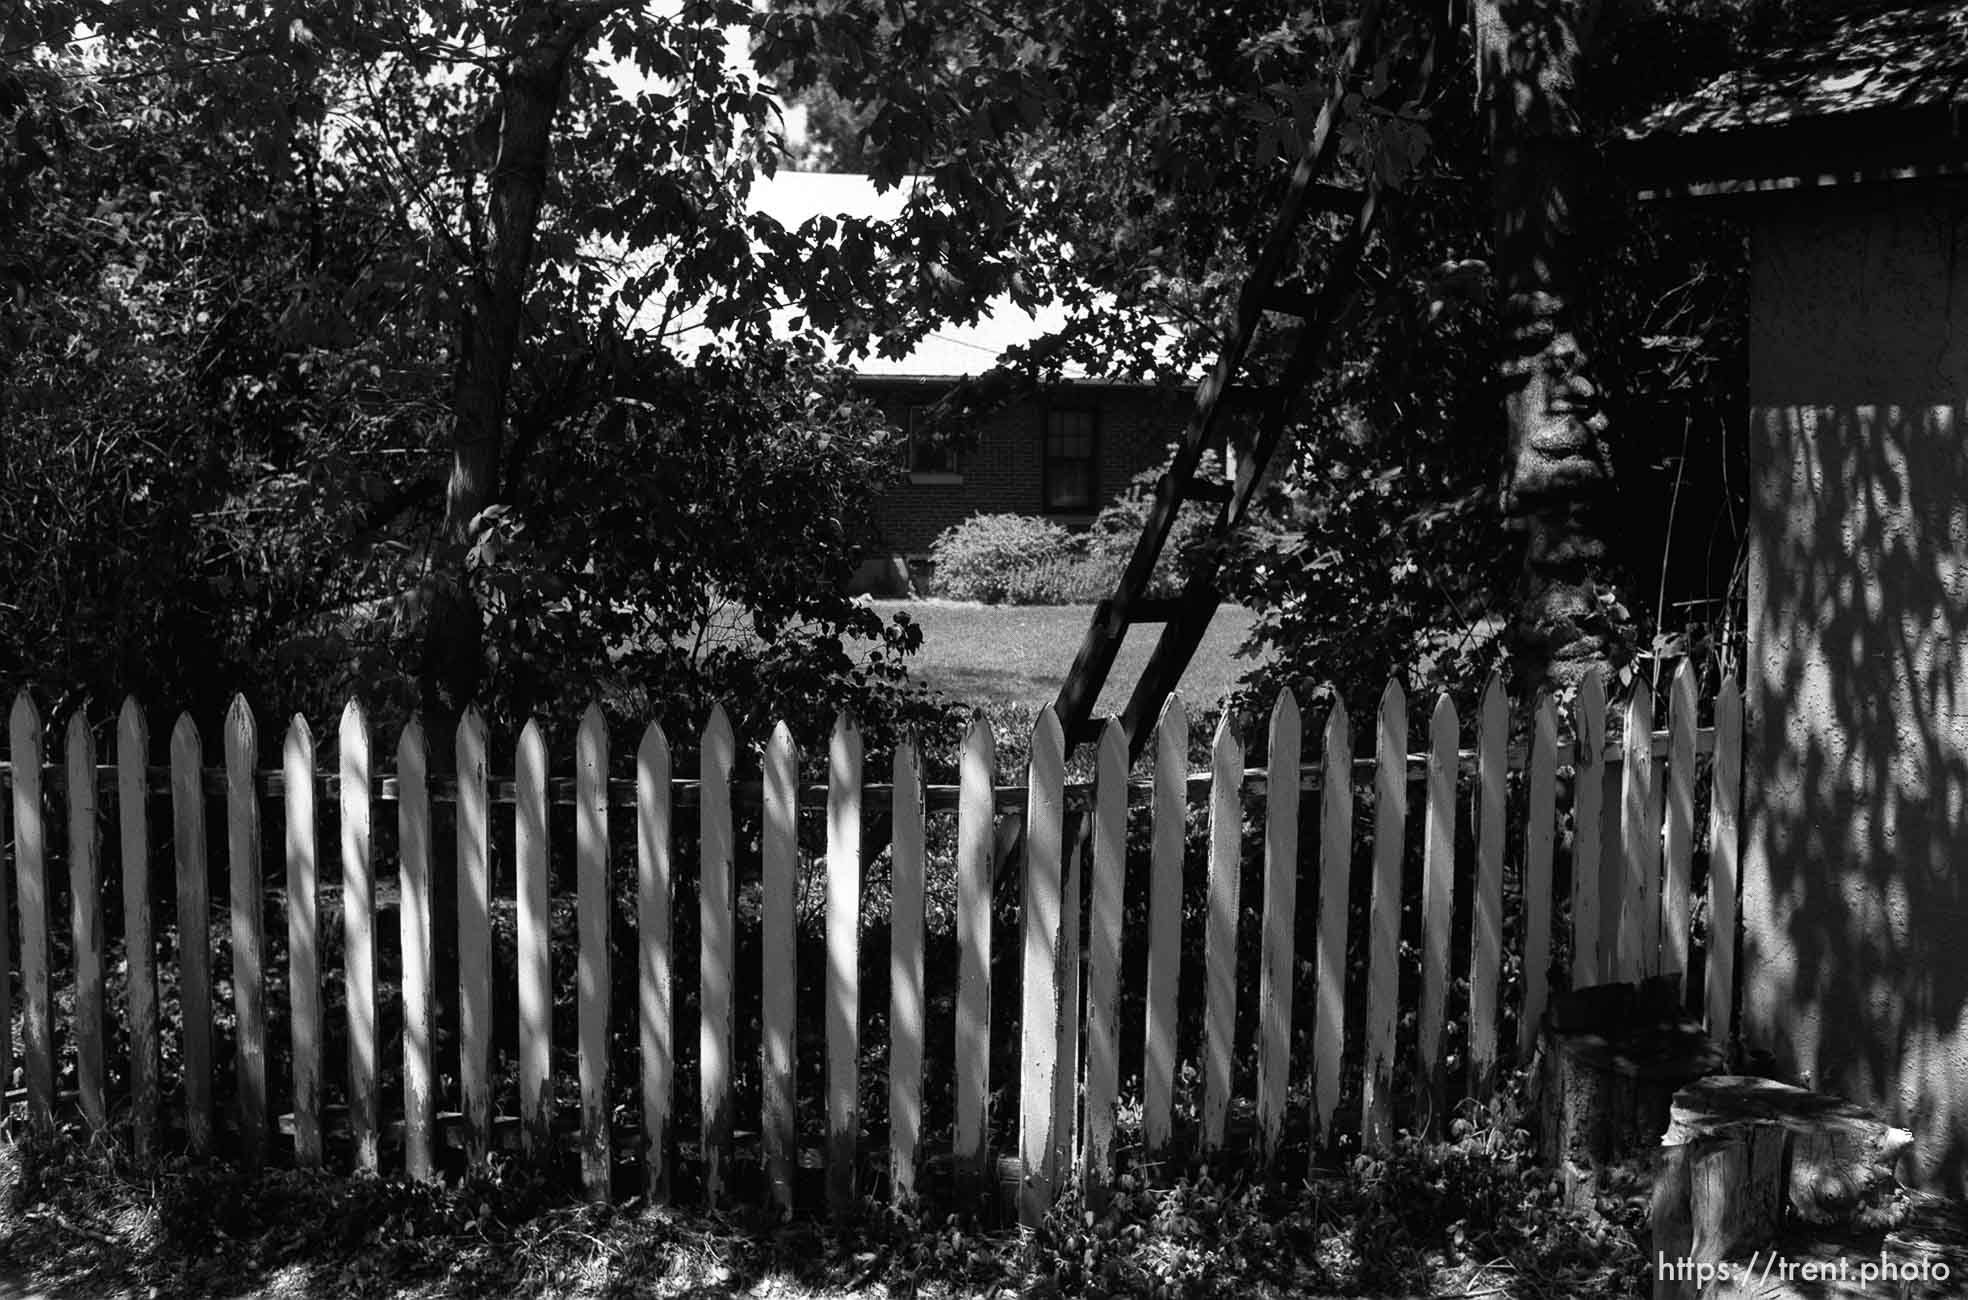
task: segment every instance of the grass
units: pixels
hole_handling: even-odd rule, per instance
[[[1092,618],[1092,606],[1005,606],[934,600],[877,602],[875,607],[884,619],[904,610],[923,627],[924,643],[912,666],[927,685],[970,703],[1022,705],[1034,710],[1056,698]],[[1214,707],[1258,661],[1236,655],[1255,617],[1247,608],[1225,606],[1217,614],[1177,687],[1192,709]],[[1129,630],[1094,711],[1096,716],[1119,713],[1148,660],[1161,627],[1144,624]]]

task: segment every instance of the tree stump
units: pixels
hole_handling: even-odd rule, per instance
[[[1695,1078],[1723,1068],[1725,1058],[1696,1022],[1680,1011],[1678,980],[1668,976],[1638,984],[1605,985],[1555,996],[1541,1029],[1537,1106],[1541,1155],[1559,1168],[1568,1206],[1593,1210],[1603,1171],[1608,1166],[1651,1153],[1667,1128],[1674,1093]]]
[[[1849,1293],[1823,1287],[1858,1282],[1857,1276],[1842,1278],[1813,1255],[1842,1250],[1849,1261],[1886,1257],[1885,1234],[1905,1217],[1906,1202],[1893,1169],[1912,1138],[1851,1102],[1764,1078],[1716,1075],[1692,1083],[1675,1094],[1662,1146],[1652,1208],[1656,1270],[1655,1300],[1683,1300],[1721,1296],[1833,1296]],[[1810,1266],[1784,1275],[1781,1261]]]

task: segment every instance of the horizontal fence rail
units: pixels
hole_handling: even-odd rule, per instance
[[[1664,732],[1643,679],[1613,727],[1603,677],[1588,675],[1563,729],[1555,705],[1540,698],[1514,747],[1502,685],[1492,678],[1476,706],[1473,747],[1447,695],[1430,703],[1427,750],[1409,754],[1407,693],[1390,681],[1375,716],[1356,725],[1341,704],[1308,721],[1289,692],[1275,701],[1260,769],[1224,716],[1202,772],[1189,771],[1190,721],[1178,696],[1159,719],[1150,777],[1132,778],[1116,723],[1094,746],[1092,781],[1069,783],[1057,717],[1040,713],[1022,784],[1001,786],[991,728],[975,719],[960,744],[957,785],[926,785],[915,746],[899,745],[886,781],[869,781],[859,729],[843,715],[824,746],[825,782],[801,782],[799,742],[782,723],[767,739],[756,776],[737,776],[739,748],[723,709],[713,710],[686,771],[655,724],[632,736],[633,776],[609,778],[610,729],[591,705],[558,779],[537,722],[523,728],[502,781],[476,709],[443,738],[410,721],[384,774],[363,709],[349,702],[324,764],[305,718],[264,741],[243,697],[225,715],[215,768],[190,717],[175,720],[165,768],[151,768],[147,721],[134,699],[123,703],[107,764],[82,713],[69,717],[58,749],[27,691],[12,704],[0,815],[9,835],[0,959],[20,972],[5,993],[0,1075],[20,1064],[26,1122],[46,1131],[69,1100],[90,1130],[123,1124],[139,1159],[166,1145],[296,1161],[438,1177],[448,1161],[481,1162],[510,1141],[536,1160],[569,1150],[587,1194],[671,1196],[683,1162],[707,1199],[732,1196],[741,1148],[756,1155],[759,1194],[784,1210],[797,1205],[813,1127],[825,1204],[844,1213],[876,1177],[903,1203],[935,1169],[972,1194],[997,1183],[1029,1221],[1072,1185],[1104,1197],[1127,1149],[1151,1166],[1179,1147],[1224,1150],[1237,1114],[1260,1162],[1277,1162],[1291,1126],[1317,1148],[1352,1130],[1367,1150],[1386,1147],[1399,1120],[1437,1132],[1456,1099],[1488,1100],[1508,1063],[1527,1060],[1559,953],[1573,987],[1674,974],[1688,993],[1695,913],[1706,910],[1701,1013],[1717,1041],[1732,1036],[1743,707],[1725,679],[1701,728],[1694,672],[1685,664],[1669,683]],[[994,915],[993,877],[1011,845],[1020,856],[1014,928]],[[930,894],[947,899],[948,962],[926,962]],[[103,842],[114,820],[122,917],[105,918]],[[951,1093],[937,1150],[926,1150],[926,1077]],[[755,1109],[737,1114],[740,1036],[757,1053]],[[869,818],[886,818],[886,880],[861,860]],[[1400,1005],[1403,963],[1413,962],[1419,1001]],[[886,922],[886,952],[862,953],[872,922]],[[698,1028],[693,1052],[678,1040],[684,1005]],[[1698,850],[1705,850],[1705,908],[1694,902]],[[804,962],[820,1013],[800,1010]],[[508,1007],[515,1050],[493,1052]],[[871,1096],[887,1120],[864,1145]],[[694,1120],[677,1114],[681,1082],[698,1103]],[[161,991],[177,1012],[167,1053]],[[169,817],[165,862],[151,813]],[[1419,951],[1403,957],[1404,917]]]

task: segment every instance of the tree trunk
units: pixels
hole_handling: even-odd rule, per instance
[[[452,768],[454,728],[483,685],[484,656],[482,615],[466,579],[465,552],[474,518],[497,498],[513,368],[522,331],[525,296],[535,274],[535,238],[549,173],[553,123],[565,94],[567,65],[600,11],[586,10],[582,18],[566,20],[513,57],[503,74],[498,105],[497,151],[488,177],[489,235],[467,286],[467,305],[461,313],[453,398],[452,460],[446,485],[442,557],[425,582],[418,677],[423,715],[432,736],[431,756],[438,771]],[[441,853],[433,861],[434,982],[440,1039],[449,1069],[456,1069],[458,962],[456,865],[453,856]]]
[[[489,236],[468,289],[468,305],[462,314],[453,402],[452,460],[446,491],[444,535],[455,561],[435,572],[428,588],[420,673],[424,709],[433,717],[454,722],[481,686],[483,666],[480,612],[464,580],[462,546],[469,541],[471,521],[495,501],[513,367],[522,331],[525,295],[535,273],[535,238],[549,174],[554,119],[564,98],[569,60],[596,20],[592,11],[564,21],[511,59],[501,78],[496,153],[488,178]]]
[[[1605,415],[1581,329],[1578,218],[1588,154],[1575,100],[1581,41],[1591,28],[1597,0],[1476,0],[1475,22],[1493,168],[1496,229],[1493,268],[1499,288],[1503,346],[1500,365],[1508,433],[1504,495],[1505,517],[1524,545],[1522,583],[1511,640],[1517,667],[1526,686],[1574,683],[1589,663],[1606,658],[1627,628],[1605,618],[1597,593],[1609,589],[1604,505],[1613,486]]]

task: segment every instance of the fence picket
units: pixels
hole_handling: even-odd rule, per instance
[[[1047,705],[1036,722],[1030,744],[1026,857],[1020,911],[1022,955],[1021,1070],[1019,1123],[1020,1163],[1019,1215],[1022,1225],[1036,1228],[1053,1201],[1053,1188],[1049,1176],[1055,1155],[1054,1125],[1058,1060],[1059,977],[1058,964],[1061,920],[1064,751],[1063,736],[1056,713]]]
[[[578,934],[577,977],[577,1068],[581,1113],[580,1144],[583,1185],[590,1200],[606,1201],[611,1191],[613,1156],[609,1096],[611,1078],[608,1053],[612,975],[609,936],[611,905],[608,864],[607,793],[608,757],[606,723],[598,703],[589,704],[576,735],[576,918]]]
[[[1548,997],[1551,950],[1553,849],[1556,826],[1556,774],[1557,718],[1554,703],[1540,690],[1534,706],[1533,731],[1527,762],[1527,819],[1522,889],[1524,905],[1524,979],[1516,1058],[1520,1064],[1530,1061]]]
[[[849,1216],[856,1200],[856,1153],[859,1124],[859,953],[863,738],[858,726],[844,712],[837,716],[829,747],[828,814],[825,935],[828,967],[826,1025],[827,1047],[827,1179],[831,1208],[837,1220]]]
[[[669,1122],[672,1103],[675,1056],[672,990],[672,947],[673,833],[671,795],[672,758],[667,736],[654,721],[645,728],[636,760],[638,965],[639,1037],[642,1073],[642,1141],[645,1164],[645,1193],[653,1202],[666,1202],[670,1192]]]
[[[915,1175],[921,1126],[924,1023],[925,834],[920,760],[914,743],[906,739],[897,745],[893,761],[891,821],[891,898],[889,1096],[891,1203],[903,1208],[915,1200]]]
[[[764,956],[762,1026],[762,1148],[771,1197],[782,1211],[791,1212],[798,1159],[795,1114],[795,1053],[794,1044],[796,977],[795,901],[798,867],[797,826],[797,750],[790,728],[782,721],[774,729],[763,760],[763,819],[761,880],[763,896],[761,947]]]
[[[30,1123],[39,1133],[54,1133],[54,1060],[45,841],[46,825],[42,795],[43,729],[40,714],[26,689],[16,696],[10,719],[10,756],[17,781],[15,869],[20,936],[23,1060]]]
[[[320,1168],[325,1150],[321,1114],[322,1006],[318,945],[318,893],[314,741],[305,718],[297,713],[292,719],[283,745],[286,821],[285,835],[294,1124],[296,1162],[306,1168]]]
[[[1691,918],[1690,906],[1694,816],[1694,795],[1697,701],[1693,664],[1684,659],[1673,679],[1670,689],[1669,753],[1666,787],[1665,839],[1662,866],[1660,971],[1677,977],[1684,1002],[1688,985]]]
[[[433,1055],[433,1024],[431,846],[427,740],[421,721],[413,717],[404,728],[397,748],[399,877],[399,928],[402,971],[405,1171],[412,1180],[429,1181],[435,1176],[433,1149],[435,1106]]]
[[[235,694],[225,718],[225,748],[230,916],[236,1044],[237,1105],[243,1161],[253,1170],[264,1162],[269,1132],[269,1113],[266,1072],[266,1011],[264,981],[264,900],[261,867],[261,824],[257,775],[259,752],[256,718],[243,694]]]
[[[1392,1141],[1392,1074],[1398,1006],[1398,954],[1401,900],[1401,872],[1408,794],[1406,754],[1407,716],[1405,693],[1398,680],[1391,680],[1383,692],[1378,715],[1373,876],[1369,924],[1369,968],[1363,1096],[1362,1147],[1369,1151],[1385,1150]]]
[[[195,1156],[210,1152],[214,1130],[212,1063],[213,1021],[211,999],[209,906],[201,738],[189,714],[181,714],[173,729],[170,751],[171,783],[176,864],[180,1015],[182,1026],[182,1082],[188,1147]]]
[[[1097,747],[1093,823],[1086,1024],[1086,1139],[1082,1174],[1091,1206],[1104,1205],[1112,1176],[1112,1152],[1119,1092],[1119,981],[1122,934],[1128,762],[1125,734],[1118,721],[1110,717],[1103,725]]]
[[[554,1096],[550,1065],[552,1041],[551,881],[548,855],[546,742],[536,719],[529,718],[520,732],[515,759],[515,884],[517,922],[516,949],[519,1027],[518,1060],[521,1151],[538,1160],[552,1153]]]
[[[1080,1031],[1082,1020],[1082,955],[1081,926],[1085,847],[1081,817],[1077,812],[1065,825],[1063,876],[1057,960],[1055,1038],[1059,1048],[1054,1073],[1052,1124],[1053,1141],[1046,1177],[1055,1197],[1064,1191],[1073,1175],[1079,1140]]]
[[[1480,1103],[1487,1103],[1493,1095],[1498,1047],[1498,991],[1503,955],[1502,924],[1503,868],[1507,782],[1506,753],[1508,714],[1500,676],[1492,672],[1480,702],[1478,728],[1477,866],[1472,904],[1469,986],[1468,1094]]]
[[[1352,746],[1349,718],[1336,688],[1323,731],[1322,768],[1321,848],[1318,882],[1318,928],[1315,953],[1316,989],[1313,1106],[1313,1139],[1316,1146],[1329,1141],[1340,1092],[1340,1075],[1345,1043],[1346,969],[1347,924],[1350,902],[1353,809]]]
[[[342,879],[345,991],[347,1001],[349,1090],[348,1103],[356,1167],[370,1172],[379,1168],[380,1105],[377,1080],[374,869],[372,856],[370,767],[372,750],[366,718],[359,702],[351,698],[343,711],[339,731],[339,820]]]
[[[1276,1160],[1283,1132],[1284,1109],[1289,1083],[1294,957],[1293,933],[1298,865],[1299,772],[1302,732],[1300,709],[1293,694],[1286,690],[1275,702],[1269,723],[1262,930],[1258,999],[1257,1118],[1262,1162],[1267,1165]]]
[[[1603,758],[1606,735],[1606,697],[1603,666],[1589,666],[1578,687],[1574,705],[1575,768],[1571,898],[1573,940],[1569,974],[1572,989],[1602,985],[1610,976],[1612,961],[1603,943],[1606,919],[1602,905],[1605,767]]]
[[[487,725],[476,704],[468,706],[455,731],[455,762],[458,784],[456,868],[460,1026],[459,1031],[461,1108],[467,1160],[475,1165],[489,1163],[491,1143],[491,1044],[493,1011],[490,916],[489,764]]]
[[[736,746],[727,712],[715,704],[702,734],[700,749],[700,1041],[699,1060],[705,1195],[714,1206],[722,1197],[731,1153],[732,1124],[730,1090],[733,1043],[732,1008],[735,963],[731,778]]]
[[[1735,980],[1737,945],[1741,797],[1743,776],[1742,755],[1743,711],[1741,691],[1732,675],[1723,680],[1714,705],[1715,734],[1709,836],[1709,869],[1708,878],[1709,934],[1705,986],[1706,1026],[1711,1039],[1733,1048]]]
[[[1161,1160],[1169,1143],[1177,1049],[1177,1004],[1180,974],[1180,930],[1186,830],[1189,729],[1187,710],[1179,693],[1170,693],[1156,727],[1153,805],[1145,1050],[1143,1073],[1143,1140],[1148,1160]]]
[[[102,1129],[106,1122],[104,1039],[103,926],[95,746],[84,709],[79,708],[68,718],[65,793],[69,816],[68,844],[71,890],[71,929],[75,960],[75,1002],[73,1034],[76,1046],[78,1099],[86,1123],[93,1132]]]
[[[1652,696],[1645,678],[1635,677],[1627,704],[1622,749],[1621,824],[1622,861],[1617,894],[1619,915],[1616,979],[1631,983],[1659,971],[1659,821],[1652,808],[1653,767],[1651,738]]]
[[[1446,1087],[1445,1066],[1450,925],[1453,910],[1455,819],[1459,718],[1446,692],[1439,693],[1430,721],[1430,747],[1427,760],[1422,918],[1421,989],[1417,1020],[1417,1094],[1421,1103],[1417,1127],[1424,1135],[1445,1132]]]
[[[134,697],[126,697],[119,713],[117,751],[121,867],[130,1032],[133,1151],[140,1162],[150,1158],[158,1134],[160,1099],[160,1055],[154,943],[150,914],[148,785],[146,767],[149,751],[148,725]],[[15,807],[17,845],[22,814],[21,786],[17,782]],[[38,767],[32,807],[38,829]]]
[[[955,1161],[960,1183],[973,1194],[985,1176],[988,1158],[986,1121],[990,1082],[989,1060],[990,1026],[991,896],[994,854],[994,785],[996,777],[995,740],[988,718],[974,714],[963,739],[960,764],[956,919],[959,950],[959,977],[955,1042],[956,1121],[954,1133]]]
[[[1237,924],[1240,904],[1244,747],[1232,724],[1234,712],[1226,707],[1220,714],[1212,748],[1209,821],[1210,847],[1205,953],[1206,976],[1204,1097],[1201,1126],[1201,1146],[1206,1153],[1220,1150],[1223,1144],[1232,1092],[1235,1018]]]

